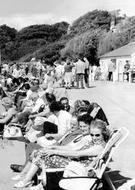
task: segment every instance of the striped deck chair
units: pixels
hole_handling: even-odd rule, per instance
[[[109,163],[115,151],[118,147],[125,139],[128,135],[129,131],[125,128],[120,128],[119,130],[115,131],[110,139],[106,145],[104,149],[100,155],[98,156],[96,164],[93,169],[93,170],[96,175],[96,177],[87,177],[89,176],[84,177],[78,176],[80,177],[74,177],[62,178],[59,183],[59,185],[62,189],[69,190],[93,190],[100,189],[102,184],[103,180],[102,178]]]

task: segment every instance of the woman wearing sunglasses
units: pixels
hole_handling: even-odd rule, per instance
[[[106,127],[106,124],[102,121],[97,119],[93,121],[92,121],[90,125],[85,125],[84,122],[80,122],[80,128],[82,131],[89,131],[89,135],[91,136],[91,142],[87,143],[82,147],[78,150],[71,150],[46,149],[42,149],[35,159],[35,156],[32,161],[32,163],[28,172],[24,178],[22,180],[15,184],[15,187],[25,187],[29,184],[30,184],[32,178],[39,168],[41,168],[43,163],[45,164],[45,168],[58,168],[67,166],[73,160],[83,164],[86,167],[100,154],[105,146],[105,145],[109,138],[109,133]],[[45,179],[44,182],[45,184]]]

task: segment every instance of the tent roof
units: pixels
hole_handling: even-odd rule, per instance
[[[123,46],[120,48],[114,50],[101,56],[100,55],[100,59],[105,58],[113,58],[120,57],[131,56],[131,54],[135,53],[135,42],[132,42],[128,44],[124,46]]]

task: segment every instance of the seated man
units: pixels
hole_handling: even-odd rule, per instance
[[[63,110],[65,110],[69,112],[70,111],[70,107],[68,98],[66,97],[62,97],[61,99],[60,97],[60,102],[62,106]]]

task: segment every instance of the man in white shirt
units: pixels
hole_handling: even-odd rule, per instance
[[[58,127],[58,133],[56,134],[48,134],[44,135],[47,137],[45,138],[52,137],[56,140],[58,140],[64,135],[65,135],[70,128],[70,124],[71,118],[72,117],[71,114],[66,111],[62,110],[61,109],[61,104],[58,102],[52,102],[52,104],[50,106],[50,110],[53,114],[53,116],[55,119],[54,118],[55,122],[55,123]]]
[[[84,81],[85,67],[85,61],[84,63],[81,59],[77,59],[79,60],[75,63],[76,73],[77,87],[78,89],[79,87],[79,81],[81,84],[81,88],[84,88]]]
[[[13,71],[12,76],[17,79],[18,78],[20,77],[20,71],[18,67],[16,67]]]

